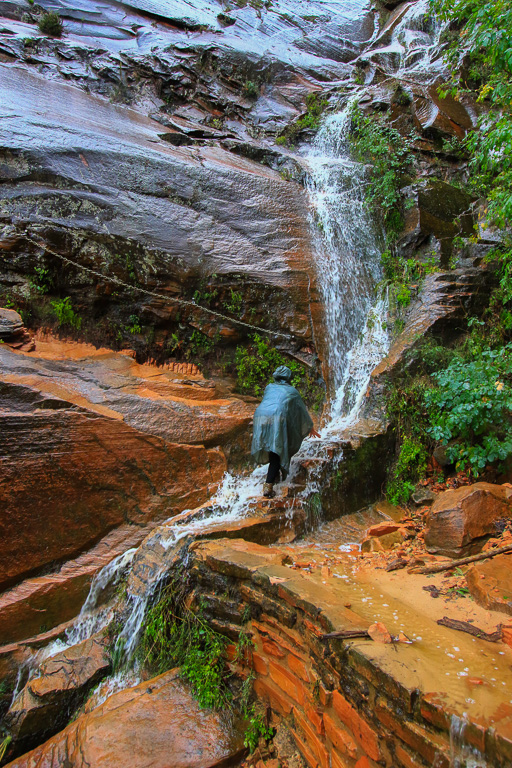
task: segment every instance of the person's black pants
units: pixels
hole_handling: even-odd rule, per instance
[[[280,456],[277,454],[269,451],[269,466],[266,479],[266,483],[274,484],[279,475],[280,467]]]

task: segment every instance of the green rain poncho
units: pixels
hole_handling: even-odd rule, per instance
[[[313,423],[298,391],[288,382],[291,378],[291,371],[285,366],[280,366],[273,375],[275,381],[266,387],[262,402],[255,411],[254,420],[254,427],[251,454],[259,464],[269,463],[269,451],[279,454],[281,467],[285,474],[289,472],[290,458],[297,453],[303,440],[313,427]]]

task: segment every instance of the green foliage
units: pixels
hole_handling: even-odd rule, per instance
[[[275,140],[275,143],[280,146],[284,146],[287,144],[287,140],[286,136],[282,135],[278,136],[277,136]]]
[[[292,145],[297,139],[300,133],[306,130],[318,131],[320,125],[322,116],[329,105],[328,100],[320,97],[316,92],[308,94],[306,98],[306,111],[304,115],[295,122],[287,126],[280,136],[276,137],[276,143]]]
[[[38,292],[42,294],[45,294],[49,292],[53,285],[53,279],[50,271],[47,267],[35,265],[34,270],[34,274],[30,281],[32,287]]]
[[[143,635],[139,648],[139,656],[154,672],[159,673],[176,666],[180,666],[183,677],[190,682],[195,695],[201,707],[220,708],[226,706],[230,701],[232,696],[226,684],[225,653],[226,639],[212,629],[200,610],[196,614],[185,605],[186,589],[178,574],[177,578],[162,592],[158,601],[147,613]]]
[[[401,504],[407,502],[415,487],[417,481],[424,473],[426,469],[427,454],[425,448],[419,440],[409,437],[405,437],[401,447],[398,459],[392,471],[391,476],[386,489],[386,495],[389,501],[393,504]]]
[[[243,94],[247,97],[251,99],[256,99],[258,95],[259,91],[257,84],[254,81],[246,80],[243,87]]]
[[[127,332],[133,335],[142,333],[142,328],[140,319],[137,315],[133,314],[129,316],[129,322],[126,328]]]
[[[54,314],[57,318],[59,327],[67,325],[78,330],[81,328],[82,323],[82,319],[73,309],[71,303],[71,299],[69,296],[63,299],[58,299],[51,302],[51,306]]]
[[[224,304],[224,308],[228,311],[239,316],[241,312],[243,303],[243,298],[241,293],[230,289],[230,299]]]
[[[58,13],[51,11],[53,12],[44,13],[40,18],[38,22],[38,29],[44,34],[56,37],[60,37],[62,35],[63,27],[61,19]]]
[[[12,740],[12,736],[8,735],[0,743],[0,762],[4,757],[8,747]]]
[[[256,713],[253,707],[250,713],[249,723],[244,740],[244,744],[252,754],[254,752],[258,745],[260,738],[262,738],[266,741],[270,741],[273,736],[273,729],[266,724],[262,713]]]
[[[425,376],[418,376],[412,377],[406,376],[403,381],[396,382],[388,393],[387,414],[394,425],[397,441],[398,455],[390,470],[386,490],[386,497],[394,504],[401,504],[407,502],[417,482],[422,476],[426,468],[428,449],[432,443],[427,431],[430,425],[425,406],[425,393],[430,382]]]
[[[307,404],[312,404],[314,408],[320,409],[324,396],[324,390],[314,378],[314,374],[303,365],[294,359],[287,359],[265,338],[255,333],[251,338],[252,344],[248,347],[238,346],[236,352],[235,359],[237,379],[237,387],[240,392],[250,394],[257,397],[262,395],[265,387],[272,379],[272,374],[277,367],[284,365],[288,366],[292,372],[292,385],[298,389]]]
[[[488,107],[479,119],[478,130],[469,133],[465,145],[472,157],[470,165],[472,183],[477,194],[487,195],[489,200],[489,215],[500,227],[512,221],[512,4],[507,0],[431,0],[432,10],[440,20],[457,28],[460,32],[449,37],[446,54],[452,73],[451,83],[442,91],[441,95],[450,94],[459,99],[462,93],[470,92]]]
[[[214,349],[215,345],[215,340],[211,338],[197,329],[194,329],[189,343],[185,355],[188,359],[195,357],[201,357],[206,355]]]
[[[389,240],[392,241],[400,231],[403,225],[403,202],[400,190],[406,173],[411,173],[413,160],[411,139],[403,137],[398,131],[386,124],[381,124],[377,118],[366,115],[355,105],[352,111],[352,122],[350,138],[352,150],[356,159],[372,165],[366,196],[366,204],[374,210],[380,212]]]
[[[388,284],[390,291],[390,302],[391,314],[395,314],[395,331],[399,332],[402,312],[409,305],[413,295],[418,292],[425,276],[437,270],[439,266],[435,255],[422,261],[411,258],[407,259],[397,253],[392,246],[381,254],[381,264],[383,269],[384,279]]]
[[[475,476],[479,475],[487,465],[503,461],[512,454],[512,344],[508,345],[497,350],[485,349],[472,361],[467,363],[456,359],[445,369],[434,374],[433,378],[437,386],[426,393],[426,403],[430,413],[431,426],[428,433],[445,445],[454,441],[447,449],[447,455],[461,469],[469,467]]]

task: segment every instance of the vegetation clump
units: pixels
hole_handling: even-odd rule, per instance
[[[61,37],[63,30],[63,26],[62,21],[58,13],[51,11],[43,14],[38,21],[38,29],[44,34],[55,37]]]
[[[252,337],[250,347],[241,346],[237,347],[235,359],[237,380],[237,387],[240,392],[259,397],[263,394],[264,388],[271,381],[274,370],[281,365],[287,365],[293,373],[291,384],[299,390],[306,403],[313,406],[314,410],[319,410],[323,402],[325,392],[314,373],[296,360],[287,358],[283,355],[265,338],[256,333]]]
[[[365,114],[355,104],[351,116],[352,120],[350,138],[352,152],[357,160],[371,165],[366,195],[366,204],[379,214],[386,231],[388,242],[393,242],[403,226],[404,201],[401,191],[405,180],[412,170],[414,158],[412,151],[412,139],[403,137],[397,130],[378,120]]]
[[[329,101],[327,99],[320,97],[317,93],[313,92],[306,97],[306,113],[296,121],[287,126],[276,138],[276,143],[280,145],[293,145],[297,140],[300,134],[304,131],[308,130],[316,132],[320,126],[322,116],[329,105]]]
[[[186,604],[187,590],[185,579],[180,584],[180,572],[176,577],[162,592],[159,599],[147,613],[143,635],[138,651],[140,659],[154,672],[158,674],[177,666],[181,668],[182,675],[190,683],[195,696],[202,707],[218,709],[227,705],[232,700],[232,695],[226,683],[225,654],[226,638],[214,631],[200,610],[194,613]]]
[[[78,330],[80,330],[82,323],[82,319],[74,310],[71,304],[71,299],[69,296],[63,299],[57,299],[51,302],[51,308],[58,321],[58,326],[69,326]]]

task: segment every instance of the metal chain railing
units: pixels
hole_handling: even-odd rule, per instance
[[[21,236],[29,242],[46,251],[62,261],[71,265],[78,269],[115,284],[168,302],[173,302],[179,305],[200,310],[212,316],[227,322],[233,324],[271,336],[275,336],[290,339],[295,338],[290,334],[271,330],[245,322],[241,320],[227,316],[215,310],[201,306],[194,301],[163,295],[139,286],[127,283],[114,276],[108,276],[95,270],[85,266],[59,253],[51,248],[45,243],[37,241],[29,235],[25,234]]]

